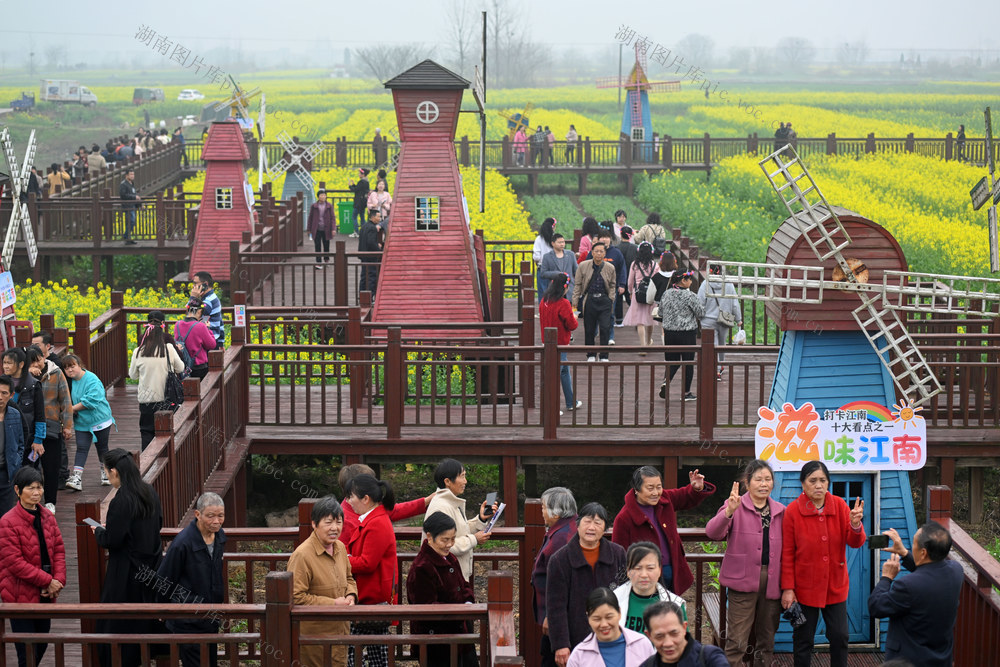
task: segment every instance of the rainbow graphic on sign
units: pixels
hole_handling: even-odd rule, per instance
[[[887,407],[871,401],[854,401],[846,404],[839,408],[839,410],[850,410],[855,411],[862,410],[866,411],[869,421],[878,422],[889,422],[894,421],[893,415]]]

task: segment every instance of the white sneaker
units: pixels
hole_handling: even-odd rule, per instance
[[[571,411],[579,409],[583,404],[581,400],[576,401],[576,402],[575,406],[569,406],[565,409],[568,411]]]
[[[101,474],[101,486],[110,486],[111,484],[109,479],[105,470],[102,465]]]
[[[49,510],[52,514],[56,514],[56,506],[52,503],[45,503],[45,508]]]
[[[613,346],[616,345],[615,341],[614,339],[610,339],[608,343],[609,346]]]
[[[601,357],[600,362],[609,362],[609,359],[607,358],[602,358]]]
[[[587,359],[588,362],[594,362],[596,361],[596,357],[594,356],[588,356]]]
[[[69,478],[66,483],[66,488],[72,489],[78,491],[82,491],[82,471],[74,470],[71,474]]]

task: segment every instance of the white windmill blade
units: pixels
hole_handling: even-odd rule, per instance
[[[313,178],[310,172],[300,165],[299,164],[298,169],[299,178],[309,183],[310,187],[314,190],[317,188],[317,184]]]
[[[316,140],[313,144],[306,148],[304,153],[302,154],[304,158],[310,161],[313,161],[315,157],[325,151],[326,147],[324,143],[320,140]]]
[[[283,130],[277,134],[276,139],[281,146],[290,154],[298,147],[285,130]]]
[[[895,385],[914,407],[928,402],[932,397],[943,391],[942,387],[901,320],[893,309],[876,305],[883,295],[876,293],[861,295],[862,305],[855,309],[852,313],[861,330],[877,354],[881,362],[889,372]],[[904,387],[903,379],[908,381]]]
[[[21,202],[21,193],[25,191],[27,186],[27,178],[36,148],[34,129],[30,134],[24,161],[19,167],[8,130],[5,126],[0,134],[0,140],[10,172],[12,199],[12,210],[1,256],[5,266],[10,267],[17,238],[18,227],[23,231],[30,266],[34,266],[37,259],[37,247],[27,206]]]
[[[914,312],[928,312],[997,317],[996,306],[1000,301],[1000,279],[931,274],[886,270],[883,275],[882,292],[886,306],[895,310]]]
[[[265,134],[266,104],[266,97],[262,92],[257,121],[257,128],[259,140],[262,142],[264,138]]]
[[[732,285],[736,290],[735,299],[807,304],[822,304],[824,288],[835,284],[830,281],[824,281],[824,267],[739,262],[726,262],[710,260],[708,264],[710,271],[706,279],[709,284]],[[711,268],[716,266],[721,267],[723,272],[719,275],[712,275]],[[808,290],[816,290],[816,297],[808,297]]]
[[[282,158],[279,162],[267,169],[267,174],[269,178],[273,178],[287,170],[293,165],[286,158]]]
[[[851,239],[833,209],[828,203],[806,167],[791,145],[786,145],[759,161],[759,165],[791,216],[807,243],[821,261],[834,257],[848,276],[848,280],[855,280],[840,252],[851,244]]]

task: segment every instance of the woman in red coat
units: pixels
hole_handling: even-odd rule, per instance
[[[29,603],[54,602],[67,581],[64,543],[54,515],[40,504],[44,495],[43,479],[40,471],[33,467],[22,467],[14,474],[12,483],[19,502],[0,519],[0,600],[5,603]],[[32,619],[11,617],[11,630],[16,633],[49,633],[51,619]],[[15,643],[19,667],[23,667],[27,664],[26,648],[23,643]],[[47,644],[37,642],[34,646],[34,664],[39,664],[47,648]]]
[[[557,328],[557,345],[562,346],[569,346],[571,341],[571,332],[578,328],[578,321],[566,296],[569,277],[565,274],[559,274],[550,281],[541,299],[539,306],[539,319],[542,332],[546,328]],[[560,372],[561,382],[567,410],[574,410],[582,406],[582,401],[575,401],[569,367],[565,363],[567,359],[567,352],[560,351],[560,357],[561,367]]]
[[[434,512],[423,521],[423,528],[426,538],[413,562],[406,579],[407,601],[411,604],[462,604],[475,602],[472,584],[463,576],[458,559],[449,551],[455,542],[456,522],[444,512]],[[471,623],[464,621],[411,621],[411,631],[415,634],[462,634],[472,632]],[[450,644],[432,644],[427,646],[427,665],[450,665]],[[472,667],[479,664],[474,646],[470,644],[459,644],[458,667]],[[420,649],[414,646],[415,653]]]
[[[397,554],[394,530],[387,513],[392,510],[395,504],[394,492],[389,484],[370,475],[360,475],[352,480],[346,490],[349,504],[359,517],[360,526],[347,545],[350,567],[358,588],[359,604],[364,605],[390,604],[394,602],[395,578],[397,570]],[[351,633],[369,635],[388,634],[389,622],[376,621],[362,623],[352,622]],[[370,665],[387,665],[387,645],[368,645],[364,649]],[[354,650],[348,650],[348,667],[354,667]]]
[[[803,493],[787,506],[782,531],[782,556],[781,567],[782,607],[788,609],[795,601],[800,604],[806,621],[793,630],[794,667],[810,667],[815,631],[820,611],[826,624],[826,636],[830,645],[831,667],[847,667],[848,625],[846,600],[848,596],[849,578],[846,562],[846,546],[861,548],[866,538],[863,523],[864,503],[859,496],[851,510],[843,499],[828,493],[829,471],[821,461],[809,461],[801,468],[800,477]]]
[[[705,478],[697,469],[689,473],[690,485],[675,489],[663,489],[661,474],[652,466],[643,466],[634,471],[631,489],[626,493],[624,506],[614,520],[612,541],[626,549],[636,542],[647,541],[659,546],[662,556],[661,583],[669,590],[681,596],[693,582],[693,576],[687,563],[678,531],[675,510],[683,510],[695,507],[714,493],[716,488],[713,484],[705,482]]]

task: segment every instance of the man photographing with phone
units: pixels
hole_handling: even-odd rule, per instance
[[[914,536],[911,550],[907,551],[896,529],[891,529],[883,532],[893,543],[884,548],[892,554],[882,567],[882,576],[868,599],[869,612],[873,617],[889,619],[885,659],[902,658],[922,667],[947,667],[952,664],[953,636],[963,575],[961,565],[947,557],[952,545],[952,537],[942,525],[933,520],[921,526]],[[897,578],[901,563],[911,574]]]

